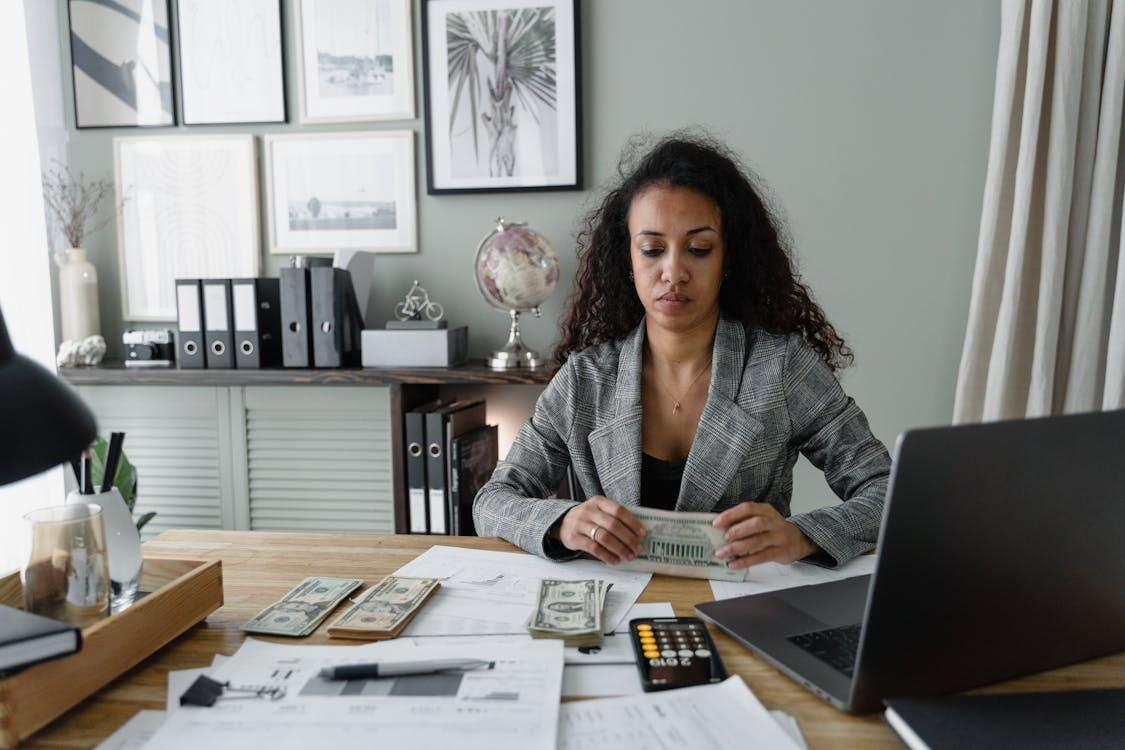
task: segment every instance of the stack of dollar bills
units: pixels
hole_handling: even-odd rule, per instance
[[[543,579],[540,583],[536,604],[526,625],[532,638],[553,638],[563,640],[566,646],[584,646],[601,644],[603,639],[605,598],[611,585],[599,579],[569,581]]]
[[[358,579],[346,579],[311,576],[303,580],[280,600],[265,608],[242,626],[244,631],[283,636],[302,637],[311,634],[317,627],[346,596],[362,585],[363,581]]]
[[[383,640],[397,637],[429,598],[440,586],[438,579],[389,576],[360,596],[358,600],[328,627],[327,632],[332,637],[366,640]]]

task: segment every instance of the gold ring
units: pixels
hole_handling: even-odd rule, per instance
[[[591,528],[590,535],[591,539],[596,542],[596,535],[598,531],[602,528],[596,525]]]

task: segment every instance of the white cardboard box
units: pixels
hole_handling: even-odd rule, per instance
[[[375,329],[363,330],[361,339],[363,368],[451,367],[466,361],[468,353],[468,326],[456,328],[429,330],[403,330]]]

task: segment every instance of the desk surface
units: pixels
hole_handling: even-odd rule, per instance
[[[145,553],[153,556],[223,560],[224,607],[33,737],[26,748],[86,748],[101,742],[140,709],[164,709],[168,671],[209,665],[215,653],[233,654],[245,639],[239,625],[269,603],[277,600],[305,575],[321,575],[363,578],[367,585],[394,571],[435,543],[511,552],[517,549],[500,540],[475,538],[173,530],[145,544]],[[879,715],[856,717],[841,714],[719,632],[712,632],[728,671],[741,676],[767,708],[784,710],[796,717],[810,748],[854,747],[901,748]],[[988,691],[1034,691],[1125,686],[1125,657],[1124,653],[994,686]],[[657,575],[639,598],[643,602],[671,601],[678,615],[691,615],[693,604],[712,599],[709,582]],[[265,639],[305,644],[332,642],[321,630],[306,639]]]

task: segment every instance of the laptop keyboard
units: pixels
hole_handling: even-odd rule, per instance
[[[861,623],[791,636],[786,639],[849,677],[852,677],[860,637]]]

